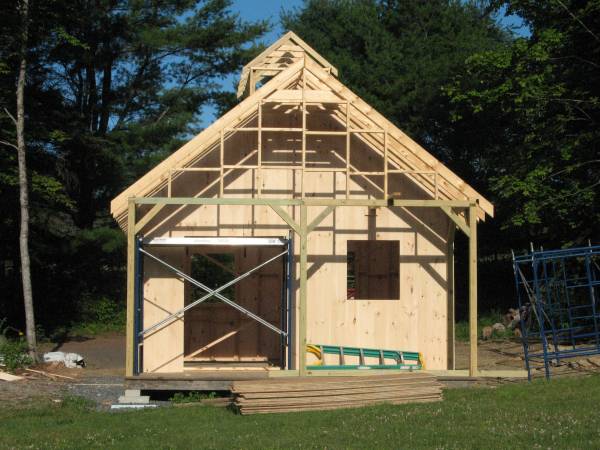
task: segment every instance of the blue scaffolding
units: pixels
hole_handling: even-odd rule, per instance
[[[600,354],[600,246],[590,246],[557,250],[532,251],[528,254],[520,256],[513,255],[513,265],[519,308],[522,337],[526,368],[531,381],[531,365],[535,362],[543,362],[546,378],[550,379],[550,367],[554,364],[559,365],[562,359]]]

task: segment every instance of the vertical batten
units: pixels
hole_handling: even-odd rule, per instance
[[[346,104],[346,119],[345,123],[346,129],[345,156],[346,160],[346,172],[345,170],[346,178],[346,199],[349,199],[350,191],[350,122],[349,118],[350,110],[350,102],[346,100],[345,106]]]
[[[220,173],[219,190],[221,199],[224,195],[224,131],[220,129]]]
[[[260,199],[262,192],[262,107],[263,103],[262,100],[258,102],[258,109],[257,113],[258,117],[257,142],[257,166],[258,164],[257,173],[257,195]]]
[[[306,78],[306,73],[304,67],[302,70],[302,99],[301,103],[302,107],[302,143],[301,156],[302,160],[301,173],[301,198],[305,198],[305,180],[306,158],[306,104],[305,100]]]
[[[477,376],[478,370],[478,353],[477,341],[478,337],[477,328],[477,318],[478,314],[477,309],[477,204],[472,204],[469,208],[469,226],[470,230],[469,243],[469,317],[470,339],[470,353],[469,376]]]

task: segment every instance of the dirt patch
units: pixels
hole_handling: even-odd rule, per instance
[[[479,369],[484,370],[524,370],[525,366],[523,358],[523,348],[521,343],[508,340],[491,340],[478,343],[478,361]],[[456,341],[456,369],[468,369],[469,365],[469,354],[470,356],[469,342],[461,341]]]
[[[480,370],[526,370],[522,343],[517,341],[506,340],[491,340],[478,342],[478,365]],[[584,356],[562,360],[557,364],[554,360],[550,364],[551,377],[576,376],[600,373],[600,356]],[[456,341],[456,369],[468,369],[469,363],[469,343],[464,341]],[[532,378],[541,378],[546,377],[543,362],[536,361],[531,363]],[[541,352],[541,344],[535,344],[529,349],[533,352]]]
[[[117,401],[124,391],[125,338],[121,335],[112,334],[88,338],[82,337],[72,338],[60,343],[45,343],[39,349],[44,352],[55,351],[73,352],[81,354],[86,362],[86,369],[68,369],[61,365],[41,365],[36,368],[47,372],[73,378],[67,379],[58,377],[54,378],[29,372],[20,372],[27,378],[23,381],[7,382],[0,382],[0,404],[12,407],[27,407],[36,402],[45,401],[59,402],[67,395],[80,396],[93,400],[100,408],[106,408]],[[522,346],[520,342],[508,340],[492,340],[479,342],[479,367],[483,370],[525,370]],[[600,359],[591,362],[584,358],[563,361],[559,366],[552,367],[552,376],[579,376],[591,373],[600,373]],[[467,369],[469,362],[469,342],[458,341],[456,345],[456,369]],[[543,364],[536,364],[533,371],[534,377],[544,377]]]
[[[86,364],[86,369],[81,369],[86,376],[123,376],[125,364],[125,336],[117,334],[110,334],[93,337],[73,337],[59,343],[47,343],[40,346],[41,352],[57,351],[78,353],[83,356]]]
[[[0,382],[0,405],[12,407],[27,407],[33,404],[45,401],[59,402],[66,396],[80,396],[93,400],[100,407],[106,407],[115,402],[124,391],[125,338],[121,335],[114,334],[91,337],[73,337],[57,343],[44,343],[40,345],[40,353],[55,351],[72,352],[82,355],[86,363],[86,367],[81,369],[67,369],[61,364],[41,364],[32,368],[49,374],[47,375],[19,370],[18,374],[24,376],[26,380],[11,382]],[[71,379],[57,377],[51,375],[60,375]]]

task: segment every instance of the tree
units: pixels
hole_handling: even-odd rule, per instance
[[[21,261],[21,269],[26,326],[26,336],[30,355],[37,361],[37,345],[33,297],[31,277],[29,247],[29,201],[27,171],[25,133],[25,116],[24,95],[27,65],[27,52],[29,9],[28,0],[21,0],[20,8],[22,32],[21,30],[20,61],[16,95],[17,99],[17,117],[16,122],[19,175],[20,209],[20,230],[19,241]]]
[[[497,47],[509,38],[485,11],[469,2],[438,0],[429,1],[395,0],[307,0],[301,8],[283,13],[283,26],[296,32],[339,69],[340,79],[358,94],[403,130],[433,151],[440,153],[446,146],[439,141],[448,117],[440,109],[442,96],[441,87],[448,82],[467,57],[477,52]]]
[[[221,89],[216,80],[235,70],[258,49],[252,42],[268,29],[265,22],[245,22],[228,10],[230,2],[225,0],[144,2],[79,0],[59,3],[60,17],[69,17],[57,26],[50,54],[53,71],[49,73],[49,80],[61,95],[61,110],[57,112],[63,124],[53,136],[52,144],[63,163],[63,182],[77,205],[72,214],[76,225],[83,228],[91,227],[100,214],[105,216],[108,202],[122,188],[176,148],[184,138],[197,132],[198,114],[203,106],[217,97]]]
[[[510,239],[516,248],[524,248],[530,240],[549,247],[586,243],[598,236],[600,219],[599,197],[600,191],[600,133],[598,126],[600,119],[600,0],[580,1],[554,0],[547,2],[534,2],[523,0],[512,0],[496,4],[497,8],[506,7],[506,14],[518,14],[529,27],[530,35],[517,39],[510,46],[477,54],[469,58],[463,70],[446,89],[453,120],[452,129],[462,137],[461,147],[455,145],[455,151],[462,150],[481,177],[489,180],[489,187],[495,198],[502,228],[513,232],[504,234],[504,244]]]
[[[17,145],[3,141],[3,143],[16,149],[18,157],[18,169],[20,216],[20,224],[19,241],[21,268],[22,289],[24,304],[26,328],[26,335],[30,356],[37,361],[37,345],[35,319],[29,249],[29,200],[27,166],[27,151],[25,139],[25,113],[24,96],[27,68],[28,33],[29,25],[29,0],[20,0],[18,7],[20,17],[19,38],[19,63],[16,94],[16,119],[5,107],[5,112],[14,123],[16,130]]]
[[[47,0],[30,2],[25,98],[30,199],[30,239],[33,290],[45,296],[36,305],[36,317],[46,332],[94,316],[96,305],[112,305],[117,312],[123,307],[124,241],[108,211],[110,199],[199,130],[199,116],[206,105],[221,102],[230,86],[221,86],[221,81],[237,70],[262,47],[255,42],[269,27],[266,21],[248,22],[233,13],[227,0]],[[0,15],[0,112],[5,107],[12,109],[19,64],[18,29],[18,9],[13,6],[5,6]],[[14,308],[18,295],[12,262],[18,259],[17,235],[19,226],[10,214],[0,218],[0,240],[3,250],[0,260],[0,314],[16,324],[22,321],[22,308]],[[17,208],[18,164],[15,152],[1,152],[0,157],[0,205],[2,209]],[[14,124],[0,113],[0,140],[16,142]]]

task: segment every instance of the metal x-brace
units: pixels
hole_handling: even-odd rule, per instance
[[[153,331],[174,320],[188,310],[205,301],[213,296],[236,309],[247,316],[253,319],[275,332],[283,336],[287,336],[287,333],[246,309],[224,296],[220,294],[220,292],[247,277],[278,258],[288,253],[287,249],[281,253],[273,257],[225,284],[215,289],[212,289],[152,254],[140,247],[139,251],[173,271],[187,281],[207,292],[207,294],[191,303],[180,310],[171,314],[166,318],[143,330],[137,334],[141,337]]]

